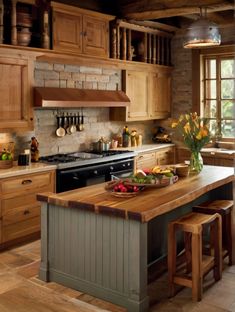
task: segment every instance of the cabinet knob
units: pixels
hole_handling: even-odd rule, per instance
[[[31,212],[28,210],[26,210],[22,213],[25,215],[29,214]]]

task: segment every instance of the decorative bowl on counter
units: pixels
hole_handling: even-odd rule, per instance
[[[105,188],[112,196],[126,198],[134,197],[140,193],[144,188],[143,184],[142,186],[141,186],[126,184],[126,182],[127,181],[118,179],[106,183]]]
[[[13,167],[13,160],[0,160],[0,169],[8,169]]]
[[[180,177],[187,177],[189,174],[189,165],[182,163],[178,164],[177,164],[174,166],[176,170],[176,174]]]

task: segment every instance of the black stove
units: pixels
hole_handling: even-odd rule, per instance
[[[67,163],[72,162],[77,160],[77,157],[66,154],[57,154],[53,155],[40,157],[40,161],[49,163],[54,164],[63,163]]]
[[[56,166],[56,192],[61,192],[83,187],[103,182],[109,181],[113,178],[124,178],[129,176],[132,174],[134,166],[134,158],[135,154],[133,151],[119,150],[111,150],[100,153],[91,151],[87,152],[78,152],[70,154],[58,154],[41,157],[39,161],[51,164]]]

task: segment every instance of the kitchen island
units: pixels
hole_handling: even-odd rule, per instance
[[[158,258],[166,255],[166,247],[167,235],[166,226],[169,221],[190,211],[194,205],[210,199],[234,199],[234,168],[205,166],[200,174],[182,178],[175,184],[161,189],[147,188],[135,197],[126,199],[114,197],[104,190],[104,184],[100,184],[59,194],[48,193],[38,194],[38,200],[42,202],[41,224],[42,240],[42,256],[39,277],[45,281],[54,281],[70,287],[125,307],[130,311],[147,311],[149,303],[147,292],[147,283],[148,265],[153,261],[152,257]],[[155,241],[160,240],[161,245],[155,248]],[[235,242],[235,233],[233,233],[233,246]],[[235,260],[235,253],[232,258]],[[235,219],[233,215],[233,223]],[[156,253],[160,250],[160,254]]]

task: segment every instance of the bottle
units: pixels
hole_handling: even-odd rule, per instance
[[[130,135],[129,133],[128,126],[126,126],[123,128],[122,141],[122,146],[124,147],[128,147],[129,145],[129,139]]]
[[[38,162],[39,160],[39,152],[38,148],[39,144],[36,138],[37,137],[32,137],[31,140],[31,149],[30,147],[31,153],[31,162]]]

